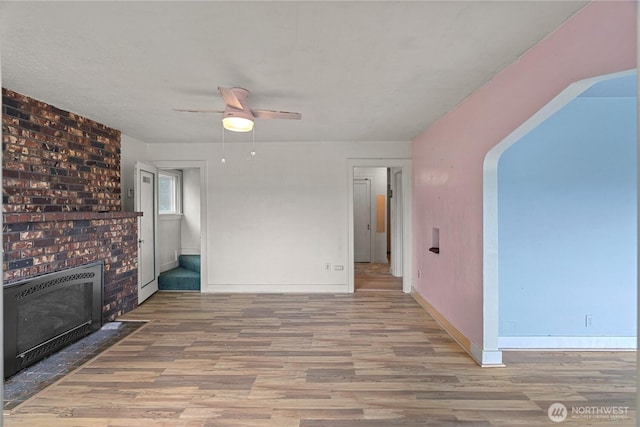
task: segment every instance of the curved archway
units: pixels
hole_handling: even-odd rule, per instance
[[[498,195],[498,168],[499,162],[506,150],[553,116],[579,96],[602,82],[609,82],[634,75],[636,71],[630,70],[622,72],[597,77],[576,82],[563,91],[544,107],[487,153],[484,160],[483,171],[483,292],[484,301],[483,305],[484,321],[483,325],[484,343],[484,351],[488,353],[495,353],[496,358],[501,358],[499,339],[499,258],[498,235],[499,223],[498,216],[499,212]]]

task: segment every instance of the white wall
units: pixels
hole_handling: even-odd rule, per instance
[[[181,220],[180,216],[174,215],[159,215],[158,234],[159,261],[160,265],[160,272],[166,271],[178,266],[177,256],[180,255],[181,243]]]
[[[183,198],[183,217],[181,223],[181,254],[190,255],[196,255],[200,254],[200,238],[201,231],[200,222],[201,218],[200,211],[200,171],[197,169],[184,169],[182,177],[183,190],[182,194]]]
[[[347,159],[378,158],[410,158],[410,142],[332,143],[256,143],[257,156],[252,160],[248,155],[251,145],[243,143],[226,143],[226,164],[220,164],[221,144],[189,144],[187,151],[184,144],[162,144],[149,151],[150,161],[175,160],[207,160],[207,257],[208,271],[206,291],[274,291],[305,292],[347,291],[348,229],[347,206],[348,199]],[[344,266],[343,271],[325,271],[325,263]]]
[[[129,196],[129,189],[133,193],[134,185],[134,171],[136,161],[147,162],[146,152],[146,144],[122,133],[121,138],[121,194],[122,210],[130,212],[134,210],[134,198]]]
[[[372,262],[379,263],[387,263],[387,212],[386,208],[387,200],[387,168],[366,168],[356,167],[354,170],[354,178],[369,178],[371,181],[371,216],[370,221],[372,233]],[[379,195],[385,196],[385,206],[382,214],[385,219],[385,228],[384,232],[376,232],[377,217],[378,213],[376,200]]]

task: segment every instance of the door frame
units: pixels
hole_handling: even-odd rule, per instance
[[[200,282],[200,293],[205,293],[208,285],[207,238],[208,235],[207,230],[207,161],[201,160],[195,160],[191,161],[187,160],[167,160],[163,161],[155,161],[151,163],[160,169],[198,169],[200,177],[200,255],[201,259]]]
[[[411,159],[398,159],[383,158],[379,159],[347,159],[347,202],[348,210],[347,214],[348,234],[348,282],[347,291],[351,293],[355,292],[354,247],[353,189],[354,175],[354,167],[373,167],[396,168],[401,170],[402,174],[402,201],[403,205],[402,220],[403,224],[402,239],[402,249],[403,257],[402,261],[403,281],[403,293],[410,293],[412,289],[412,257],[408,255],[412,253],[412,201],[411,194],[412,190],[411,173]]]
[[[404,224],[402,215],[404,210],[403,202],[404,196],[402,193],[402,170],[398,168],[390,168],[390,174],[391,188],[393,196],[390,201],[390,226],[391,254],[390,265],[392,275],[396,277],[403,277],[403,257],[409,255],[404,253],[402,244],[403,240],[403,236]]]
[[[158,169],[153,165],[138,161],[134,165],[134,209],[141,209],[140,193],[141,194],[139,181],[140,179],[140,171],[152,172],[154,176],[153,190],[154,188],[153,206],[154,236],[153,234],[154,266],[154,279],[146,284],[156,283],[152,287],[152,292],[142,298],[141,290],[143,289],[141,269],[142,263],[140,259],[140,234],[142,217],[138,217],[138,275],[137,286],[138,294],[137,303],[141,304],[158,290],[159,262],[159,248],[157,236],[158,230]]]

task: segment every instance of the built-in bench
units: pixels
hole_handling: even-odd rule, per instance
[[[179,255],[179,266],[160,274],[158,278],[158,286],[159,290],[183,291],[200,291],[200,266],[201,264],[200,255]]]

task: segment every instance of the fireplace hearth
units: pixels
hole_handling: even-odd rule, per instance
[[[99,262],[44,275],[7,285],[4,289],[4,374],[6,378],[77,340],[99,329],[102,324],[102,315],[103,263]]]

